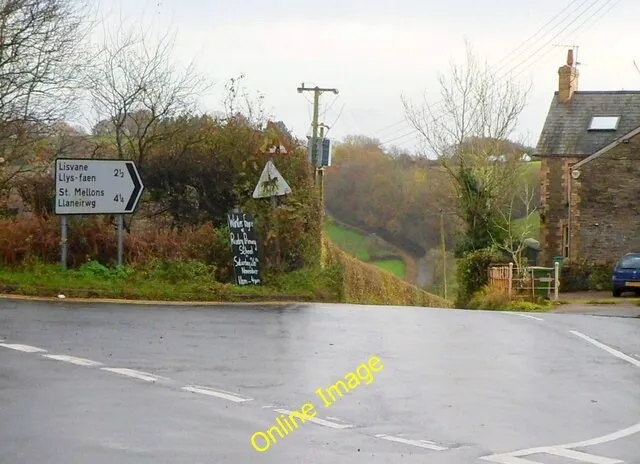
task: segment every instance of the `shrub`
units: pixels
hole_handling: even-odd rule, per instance
[[[474,294],[482,289],[488,282],[488,270],[491,265],[496,264],[508,264],[508,259],[501,254],[491,249],[485,249],[468,253],[458,260],[456,272],[457,276],[458,289],[456,301],[456,307],[461,308],[465,308],[471,300]]]
[[[78,270],[78,274],[91,277],[101,277],[105,278],[110,277],[110,269],[96,261],[91,261],[85,264],[83,264]]]
[[[192,282],[215,281],[215,266],[207,264],[201,261],[193,260],[179,260],[162,261],[149,269],[149,277],[153,277],[160,280],[164,280],[172,283],[185,282]]]
[[[220,282],[229,282],[233,280],[232,256],[229,231],[228,226],[216,228],[210,222],[203,226],[185,231],[183,235],[182,255],[186,258],[199,260],[207,264],[216,266],[215,277]]]
[[[544,301],[540,300],[535,302],[523,301],[513,301],[509,303],[506,309],[512,311],[528,312],[531,311],[538,311],[550,309],[553,305],[548,301]]]
[[[470,309],[489,310],[503,310],[508,308],[511,303],[508,293],[500,289],[485,285],[478,291],[474,293],[468,304]]]
[[[613,264],[601,263],[591,264],[591,271],[589,277],[589,290],[612,290],[612,283],[611,281],[613,268],[616,266]]]
[[[611,290],[611,275],[614,265],[613,263],[599,262],[589,263],[585,261],[579,261],[577,262],[568,262],[562,265],[560,275],[560,290],[564,292],[584,291],[595,290]]]
[[[54,218],[49,220],[40,216],[29,216],[29,217],[0,220],[0,264],[8,266],[39,261],[52,263],[59,260],[60,248],[60,238],[58,225]]]
[[[105,279],[109,279],[113,278],[118,279],[122,279],[128,277],[134,273],[134,269],[129,266],[118,266],[110,268],[96,261],[91,261],[84,264],[78,269],[78,275],[95,278],[96,277]]]

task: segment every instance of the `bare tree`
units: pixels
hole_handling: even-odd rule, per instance
[[[151,147],[170,135],[161,130],[161,123],[196,110],[198,95],[210,88],[206,78],[197,72],[193,62],[184,69],[180,69],[171,59],[176,35],[170,34],[154,39],[148,30],[137,32],[120,27],[113,36],[105,31],[105,38],[96,57],[96,63],[87,79],[89,94],[99,120],[105,119],[111,122],[118,158],[133,158],[139,163],[143,163]]]
[[[35,168],[38,151],[33,145],[49,133],[52,124],[63,120],[77,100],[79,79],[86,64],[85,40],[91,25],[89,8],[78,0],[2,0],[0,4],[0,190],[6,189],[12,180],[24,172]]]
[[[234,120],[242,120],[254,127],[261,129],[265,127],[268,120],[272,115],[267,112],[264,108],[264,95],[258,91],[254,97],[252,97],[242,83],[245,77],[244,73],[230,79],[225,86],[225,95],[223,101],[223,105],[225,109],[225,115],[224,119],[227,121]]]
[[[531,238],[534,228],[533,223],[533,219],[538,211],[536,205],[535,190],[530,187],[525,181],[521,187],[512,197],[507,208],[500,211],[499,219],[495,223],[495,227],[502,231],[502,238],[492,237],[494,245],[500,249],[508,253],[512,259],[517,269],[521,270],[525,268],[526,260],[523,253],[527,246],[526,240]],[[524,217],[520,218],[516,222],[514,215],[518,205],[524,205],[525,213]]]
[[[439,159],[453,180],[457,191],[460,214],[466,222],[468,247],[474,249],[490,244],[490,217],[505,200],[505,195],[513,191],[521,163],[522,153],[513,150],[514,145],[509,140],[517,125],[518,118],[524,108],[529,88],[508,79],[502,83],[486,64],[482,66],[467,43],[466,65],[451,64],[450,76],[439,78],[441,101],[439,105],[432,105],[426,99],[417,106],[402,97],[406,118],[419,133],[428,151]]]

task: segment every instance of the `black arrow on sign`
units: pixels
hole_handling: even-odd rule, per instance
[[[132,193],[129,199],[125,209],[126,212],[132,212],[136,205],[138,197],[142,189],[142,183],[137,171],[133,162],[126,162],[126,166],[130,176],[134,184],[134,188]]]

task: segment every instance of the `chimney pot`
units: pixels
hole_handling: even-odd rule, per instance
[[[578,80],[579,74],[575,65],[573,49],[569,49],[567,55],[567,64],[559,68],[558,72],[559,76],[558,93],[558,99],[559,103],[565,103],[570,101],[574,93],[578,88]]]

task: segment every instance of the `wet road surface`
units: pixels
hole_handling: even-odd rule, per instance
[[[178,307],[153,307],[94,304],[2,301],[0,305],[0,463],[286,463],[441,463],[568,464],[584,462],[640,464],[640,318],[570,314],[509,314],[495,312],[333,305]],[[360,384],[325,408],[316,390],[328,388],[374,356],[383,367],[376,373],[360,369]],[[316,416],[280,437],[272,428],[294,411],[311,402]],[[276,443],[255,438],[261,453],[252,448],[251,435],[271,429]]]

